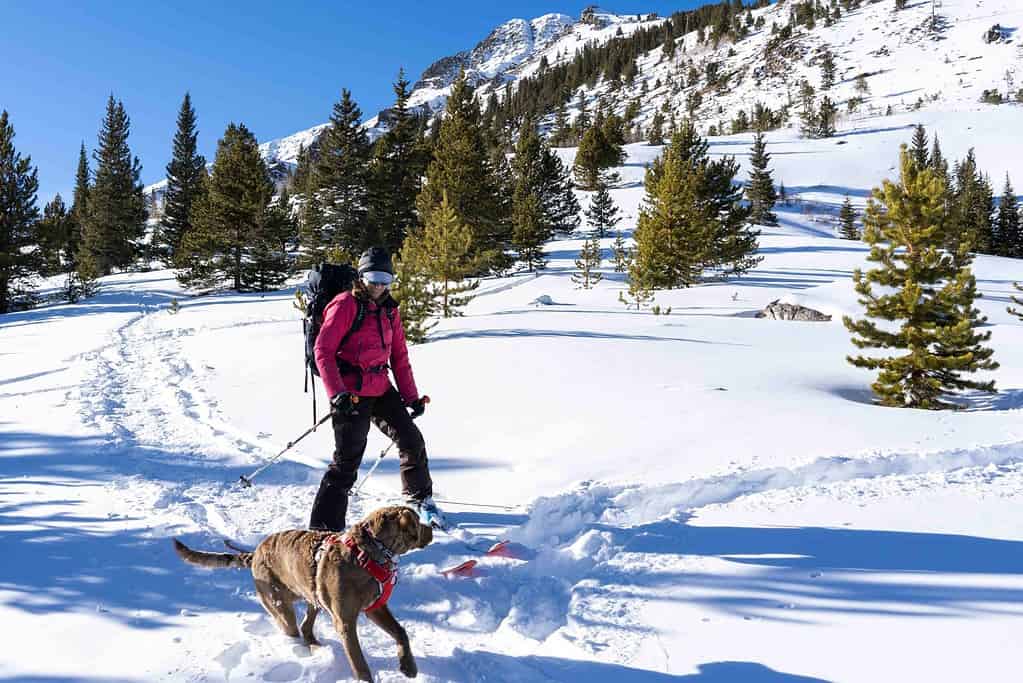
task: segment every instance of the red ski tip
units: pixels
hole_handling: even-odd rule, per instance
[[[468,560],[458,565],[447,569],[441,570],[442,574],[447,577],[456,576],[465,578],[476,576],[475,568],[477,564],[477,560]]]
[[[516,555],[511,548],[508,547],[510,541],[506,540],[503,540],[496,543],[486,551],[485,555],[490,556],[503,557],[515,559],[518,559]]]

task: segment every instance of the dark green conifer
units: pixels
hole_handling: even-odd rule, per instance
[[[772,210],[777,200],[777,194],[774,188],[772,173],[768,168],[770,161],[770,154],[766,152],[766,146],[765,135],[761,132],[756,132],[750,159],[751,172],[746,190],[747,197],[750,203],[750,222],[754,224],[772,226],[778,224],[777,217]]]
[[[132,156],[128,143],[130,120],[122,104],[111,95],[108,100],[106,112],[98,138],[98,148],[94,153],[96,168],[93,184],[89,191],[87,216],[83,225],[83,251],[80,261],[87,274],[107,275],[115,268],[128,268],[142,251],[142,241],[145,230],[146,213],[140,176],[141,168],[138,159]]]
[[[840,234],[842,238],[852,240],[860,240],[860,234],[855,225],[856,215],[848,195],[846,196],[839,214],[840,224]]]
[[[244,125],[231,123],[219,142],[212,172],[194,202],[191,218],[192,229],[182,239],[182,256],[178,279],[187,286],[210,287],[226,282],[237,291],[260,288],[264,282],[274,287],[266,273],[279,263],[278,233],[267,230],[266,222],[268,205],[272,197],[274,187],[254,136]],[[250,266],[255,259],[261,262],[255,270]]]
[[[911,147],[911,156],[914,162],[922,169],[930,166],[930,160],[928,152],[928,141],[925,129],[923,125],[919,124],[915,127]]]
[[[186,92],[178,114],[176,131],[173,141],[172,159],[166,168],[167,180],[163,214],[158,235],[158,252],[173,261],[183,235],[190,229],[190,214],[206,162],[205,158],[198,153],[197,138],[198,134],[196,115],[191,103],[190,94]]]
[[[36,221],[38,217],[37,196],[38,185],[37,170],[31,166],[31,156],[22,157],[14,147],[15,132],[7,111],[3,110],[0,114],[0,314],[32,305],[34,301],[33,286],[40,267],[36,251],[38,240]]]
[[[834,84],[836,68],[834,56],[830,51],[825,51],[821,63],[821,91],[829,91]]]
[[[463,72],[455,82],[447,102],[446,115],[440,123],[440,132],[426,174],[426,180],[416,202],[421,222],[429,223],[431,213],[440,206],[445,193],[457,219],[472,231],[472,253],[482,270],[500,272],[511,264],[510,250],[512,225],[507,190],[497,174],[491,161],[480,124],[480,114],[477,102]]]
[[[997,245],[995,252],[999,255],[1014,258],[1023,258],[1023,233],[1020,228],[1020,207],[1007,173],[1006,175],[1005,184],[998,208],[995,233]]]
[[[329,126],[324,131],[319,140],[319,153],[313,164],[308,195],[315,195],[319,206],[318,221],[303,224],[302,238],[305,263],[317,263],[325,260],[327,250],[339,249],[346,254],[358,254],[373,243],[375,236],[370,233],[368,222],[369,145],[367,135],[361,124],[362,113],[347,89],[342,89],[340,100],[334,104]]]
[[[599,239],[603,239],[609,231],[613,229],[620,221],[619,211],[610,194],[607,183],[602,179],[598,181],[597,188],[591,199],[590,205],[585,214],[590,227],[595,231]]]
[[[371,171],[369,199],[370,203],[369,216],[373,244],[384,244],[392,254],[398,251],[409,231],[417,222],[415,202],[421,188],[421,179],[426,169],[427,157],[425,146],[420,139],[418,121],[408,108],[409,82],[401,69],[393,88],[396,99],[394,107],[390,111],[390,128],[378,141],[374,149]]]

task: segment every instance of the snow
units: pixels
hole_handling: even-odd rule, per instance
[[[418,384],[433,400],[419,423],[427,440],[437,497],[452,520],[484,538],[508,538],[521,558],[482,557],[476,578],[444,579],[438,571],[470,557],[458,540],[438,534],[430,547],[405,555],[391,606],[410,636],[423,681],[1016,681],[1023,575],[1023,324],[1004,310],[1023,272],[1019,261],[981,255],[974,268],[995,351],[997,395],[968,393],[955,413],[888,409],[871,404],[871,374],[844,361],[855,350],[839,318],[860,313],[850,274],[866,265],[866,245],[836,238],[838,207],[847,195],[862,209],[871,188],[894,173],[897,147],[923,122],[951,161],[973,147],[982,170],[1023,183],[1023,109],[977,105],[965,98],[887,117],[865,112],[828,140],[801,140],[791,129],[767,133],[775,181],[784,181],[793,202],[778,208],[781,226],[762,229],[761,264],[744,278],[656,294],[670,316],[626,310],[616,299],[626,282],[605,263],[604,280],[591,290],[575,289],[570,279],[584,232],[547,244],[548,270],[485,280],[463,318],[440,321],[429,342],[411,349]],[[315,431],[245,489],[236,484],[310,425],[311,401],[302,391],[301,325],[290,288],[266,294],[187,295],[168,271],[109,275],[91,300],[0,316],[0,623],[4,623],[0,679],[112,681],[347,680],[351,671],[328,618],[316,624],[323,647],[313,652],[281,634],[257,602],[248,572],[196,570],[175,557],[170,538],[212,551],[226,538],[249,547],[273,531],[303,526],[333,443],[329,428]],[[643,170],[662,148],[632,144],[613,194],[630,237],[643,199]],[[954,25],[940,47],[982,46],[979,36],[992,22],[1015,27],[1008,4],[944,2],[944,11],[968,12],[969,26]],[[399,497],[397,460],[391,453],[350,509],[350,520]],[[359,636],[378,681],[403,681],[389,637],[363,619]],[[781,322],[752,317],[776,298],[833,314],[833,322]],[[710,154],[735,154],[746,174],[751,135],[713,137]],[[884,92],[907,90],[920,75],[907,66]],[[363,473],[387,442],[372,431]],[[602,29],[579,26],[560,40],[576,39]],[[848,20],[882,10],[869,4]]]

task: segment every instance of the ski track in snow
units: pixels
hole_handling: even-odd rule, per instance
[[[523,524],[506,528],[503,534],[530,550],[531,559],[482,558],[478,578],[447,580],[437,570],[466,555],[458,543],[439,534],[434,544],[407,559],[402,581],[409,596],[429,596],[406,605],[401,616],[420,654],[424,680],[482,680],[497,660],[486,652],[495,634],[520,643],[523,654],[557,634],[597,658],[625,662],[650,633],[643,627],[641,585],[630,585],[631,547],[655,524],[683,525],[693,511],[758,494],[822,488],[860,480],[958,476],[1023,463],[1023,443],[1012,443],[962,450],[822,458],[794,468],[752,469],[667,485],[649,486],[587,482],[574,491],[533,501]],[[231,427],[213,398],[203,390],[205,370],[192,367],[182,353],[181,338],[197,333],[194,329],[162,330],[153,314],[142,313],[114,331],[109,345],[76,358],[91,368],[79,395],[81,421],[109,435],[106,456],[132,459],[125,476],[109,485],[130,510],[157,520],[148,534],[154,539],[196,531],[210,539],[229,538],[253,544],[268,532],[303,524],[296,514],[295,496],[311,496],[312,485],[283,464],[256,497],[233,486],[236,468],[247,469],[264,450],[257,440]],[[317,627],[325,647],[313,653],[280,635],[265,614],[245,614],[237,627],[238,641],[211,655],[228,679],[258,676],[265,680],[327,680],[345,669],[344,654],[326,618]],[[393,643],[374,629],[359,631],[372,665],[390,680]],[[522,657],[505,676],[524,681],[560,680],[556,673],[541,670]],[[434,631],[459,631],[461,644],[452,652],[431,652]],[[351,516],[361,515],[375,499],[354,500]],[[217,638],[215,624],[205,623],[197,637]],[[249,528],[242,529],[231,513],[239,508]],[[215,576],[208,581],[221,589],[223,581]],[[195,469],[209,474],[196,478]]]

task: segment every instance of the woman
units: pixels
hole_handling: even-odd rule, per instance
[[[309,525],[311,529],[344,530],[349,492],[355,482],[367,443],[370,421],[398,445],[403,493],[411,506],[417,508],[425,524],[444,522],[432,500],[432,485],[423,437],[412,419],[424,413],[426,400],[419,395],[413,375],[397,302],[391,297],[388,287],[394,279],[392,261],[386,249],[374,246],[361,255],[358,267],[359,276],[351,291],[339,294],[325,308],[323,322],[315,343],[315,359],[327,394],[331,399],[335,449],[332,462],[322,480],[314,502]],[[361,305],[364,311],[361,324],[349,334]],[[393,371],[398,389],[391,385],[387,368]]]

